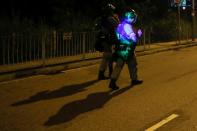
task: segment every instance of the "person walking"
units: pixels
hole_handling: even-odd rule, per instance
[[[104,51],[103,52],[102,60],[100,64],[98,76],[98,80],[103,80],[107,79],[111,76],[113,69],[113,63],[112,59],[113,45],[115,45],[116,40],[117,40],[115,32],[115,30],[118,25],[120,21],[118,16],[115,12],[116,7],[113,5],[109,3],[108,3],[106,7],[104,9],[104,14],[101,18],[101,24],[100,22],[101,27],[101,31],[99,33],[99,37],[100,41],[96,45],[101,44],[100,51]],[[107,77],[104,75],[107,68],[108,65],[109,73],[109,77]]]
[[[129,71],[131,82],[132,86],[133,85],[141,84],[143,81],[138,79],[137,70],[137,62],[135,52],[135,48],[140,37],[141,37],[142,33],[142,31],[141,30],[134,27],[134,23],[135,23],[137,19],[137,15],[135,11],[133,9],[129,8],[127,8],[123,16],[123,20],[122,21],[118,26],[116,30],[116,35],[119,42],[116,46],[115,49],[114,58],[116,62],[115,68],[114,69],[112,73],[110,81],[109,86],[112,90],[116,90],[120,88],[116,85],[116,82],[118,78],[125,63],[127,64]]]

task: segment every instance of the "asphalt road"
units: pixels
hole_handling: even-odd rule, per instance
[[[157,53],[151,55],[141,56],[137,58],[138,64],[139,77],[145,81],[142,85],[131,87],[127,66],[125,66],[118,81],[118,85],[122,88],[115,92],[110,92],[108,88],[109,80],[97,81],[97,77],[98,65],[69,70],[58,74],[34,76],[0,83],[0,131],[40,131],[44,130],[51,131],[51,130],[58,131],[142,131],[148,129],[154,128],[160,131],[197,131],[197,52],[196,54],[197,48],[195,45],[194,47]]]

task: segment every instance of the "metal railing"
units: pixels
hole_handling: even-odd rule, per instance
[[[9,35],[4,35],[0,36],[0,59],[0,65],[8,65],[21,63],[25,63],[30,61],[34,61],[53,58],[69,56],[83,55],[87,53],[96,53],[95,49],[94,48],[94,44],[96,32],[79,32],[81,33],[70,32],[64,33],[66,32],[59,32],[53,31],[55,32],[51,32],[36,34],[31,34],[13,33]]]
[[[92,58],[99,57],[102,55],[100,52],[95,51],[94,46],[96,38],[97,32],[62,32],[52,31],[54,32],[34,33],[15,33],[4,35],[0,35],[0,73],[11,71],[15,71],[21,69],[50,65],[63,63],[67,62],[76,61]],[[141,40],[140,40],[138,44],[144,47],[143,50],[149,48],[151,43],[150,33],[144,30],[143,36]]]
[[[100,57],[101,53],[95,51],[94,46],[96,36],[96,32],[62,32],[52,31],[54,32],[34,33],[29,34],[27,33],[15,33],[4,35],[0,35],[0,73],[4,73],[6,72],[29,68],[39,67],[48,65],[59,64],[67,62],[78,61],[91,58]]]

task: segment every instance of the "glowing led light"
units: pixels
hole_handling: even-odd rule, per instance
[[[120,43],[125,44],[129,44],[127,45],[133,44],[137,42],[137,37],[133,30],[133,29],[132,25],[125,22],[123,22],[120,24],[119,25],[116,31],[117,36],[120,41]]]
[[[118,50],[115,52],[126,61],[130,53],[132,53],[134,50],[136,45],[139,38],[140,36],[141,38],[142,32],[140,29],[135,32],[132,24],[135,23],[136,19],[136,17],[130,12],[129,12],[125,14],[125,18],[123,20],[118,26],[115,32],[116,32],[116,35],[120,43],[119,42]]]

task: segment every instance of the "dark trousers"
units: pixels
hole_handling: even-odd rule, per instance
[[[128,67],[131,80],[137,80],[138,76],[137,78],[137,63],[136,56],[137,55],[133,54],[129,56],[128,55],[128,59],[126,61],[120,58],[118,59],[117,60],[116,64],[111,76],[111,79],[115,79],[116,81],[118,79],[124,65],[126,63]]]

